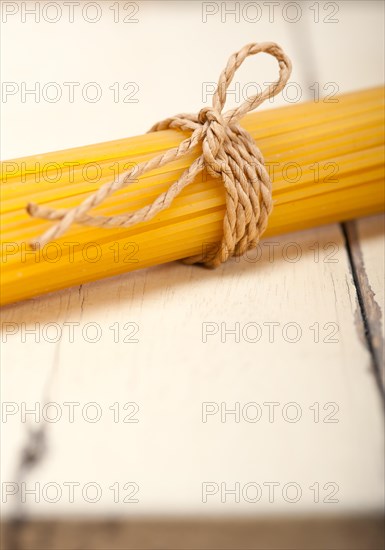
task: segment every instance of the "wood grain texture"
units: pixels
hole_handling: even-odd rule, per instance
[[[44,429],[49,444],[43,456],[28,471],[28,483],[96,482],[103,488],[103,499],[91,507],[81,499],[59,505],[61,514],[133,515],[154,514],[160,507],[170,514],[255,514],[249,502],[228,502],[225,507],[217,496],[202,504],[202,483],[206,481],[235,483],[296,481],[301,487],[304,495],[294,507],[281,498],[272,505],[264,498],[258,506],[258,513],[304,514],[330,510],[327,503],[311,504],[313,482],[338,484],[339,502],[333,505],[335,511],[378,510],[382,503],[381,418],[381,402],[371,364],[371,358],[363,340],[364,330],[341,230],[336,225],[266,241],[260,261],[233,261],[214,272],[173,264],[145,270],[5,308],[2,321],[32,328],[39,322],[38,335],[53,322],[63,329],[61,341],[53,344],[43,340],[37,346],[31,337],[21,344],[22,331],[8,338],[3,375],[3,397],[4,401],[54,403],[60,406],[64,416],[57,422],[34,423],[33,419],[19,431],[20,413],[10,416],[2,431],[9,444],[4,463],[5,480],[12,479],[15,463],[14,458],[28,427]],[[218,413],[202,423],[203,402],[225,403],[229,410],[236,404],[259,403],[264,413],[257,423],[228,416],[223,423]],[[203,323],[230,329],[256,322],[262,329],[259,341],[251,344],[254,331],[237,341],[233,334],[216,333],[202,342]],[[129,506],[111,501],[110,485],[135,481],[140,487],[140,502]],[[97,403],[103,413],[99,423],[86,422],[82,413],[71,424],[62,404],[70,402],[79,403],[79,413],[87,403]],[[125,402],[138,403],[138,423],[115,422],[110,407],[118,402],[121,416]],[[23,508],[30,515],[56,515],[58,508],[43,500],[38,507],[28,499]],[[290,423],[282,417],[283,406],[294,401],[301,410],[301,421]],[[86,325],[98,327],[101,337],[96,343],[85,342],[81,334]],[[138,343],[122,342],[131,330],[124,330],[125,323],[136,323]],[[265,402],[277,402],[277,419],[270,423]],[[77,323],[72,344],[66,335],[64,323]],[[316,423],[311,406],[320,402],[322,418]],[[119,342],[113,342],[112,326],[117,323],[121,331]],[[270,337],[267,323],[276,323],[275,336]],[[24,373],[26,356],[31,365],[40,366]],[[314,324],[319,323],[319,342],[315,341]],[[301,251],[301,258],[293,263],[293,251]],[[326,415],[334,411],[332,423],[324,422]],[[16,383],[29,375],[28,383]],[[322,407],[328,403],[335,404],[329,410]],[[274,250],[273,262],[267,251]]]

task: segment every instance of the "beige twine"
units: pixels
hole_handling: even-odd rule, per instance
[[[214,267],[227,260],[230,256],[243,254],[248,249],[256,246],[267,225],[269,215],[272,209],[272,184],[261,153],[250,134],[239,125],[239,120],[247,113],[255,109],[267,99],[276,95],[284,88],[291,74],[291,61],[276,43],[268,42],[248,44],[230,57],[226,67],[220,75],[212,106],[203,108],[197,115],[180,114],[158,123],[151,128],[150,132],[174,128],[192,131],[192,135],[173,148],[121,174],[117,180],[105,184],[74,208],[56,210],[30,203],[26,209],[31,216],[59,221],[31,244],[32,248],[37,248],[62,235],[75,223],[101,227],[128,227],[151,220],[155,215],[169,207],[175,198],[205,167],[213,177],[222,178],[226,191],[226,212],[224,217],[222,243],[211,254],[207,252],[186,259],[186,263],[202,263],[210,267]],[[88,215],[88,211],[100,204],[116,191],[126,187],[144,173],[165,165],[187,154],[201,142],[202,153],[170,188],[155,199],[153,203],[128,214],[108,217]],[[279,80],[271,84],[261,93],[251,97],[237,108],[222,114],[226,98],[226,92],[236,71],[247,57],[263,51],[275,57],[279,64]]]

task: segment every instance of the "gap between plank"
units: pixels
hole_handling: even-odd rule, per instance
[[[384,402],[384,375],[383,354],[384,344],[381,332],[381,310],[374,297],[374,293],[371,288],[365,266],[360,245],[355,221],[340,223],[344,240],[353,281],[356,290],[359,309],[363,325],[365,341],[371,357],[372,368],[376,382]]]

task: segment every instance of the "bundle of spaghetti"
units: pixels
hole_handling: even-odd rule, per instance
[[[92,192],[130,167],[178,145],[189,134],[176,130],[166,130],[140,136],[13,160],[4,161],[1,166],[1,212],[2,234],[1,261],[1,303],[5,304],[109,276],[199,254],[204,247],[221,241],[225,208],[225,194],[221,180],[213,178],[204,172],[175,199],[171,206],[149,221],[127,228],[103,228],[74,224],[65,235],[37,250],[31,250],[29,242],[48,228],[52,222],[32,217],[26,212],[26,205],[31,202],[56,208],[69,208],[77,205]],[[384,211],[384,88],[376,88],[340,96],[335,98],[265,110],[247,115],[240,123],[256,141],[264,156],[273,184],[274,209],[270,217],[266,237]],[[200,153],[198,146],[193,153],[138,178],[93,210],[94,214],[109,216],[130,212],[149,204],[175,181]]]

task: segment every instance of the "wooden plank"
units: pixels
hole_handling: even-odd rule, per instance
[[[181,520],[176,523],[168,518],[133,521],[127,520],[75,521],[40,521],[16,527],[22,532],[15,540],[21,543],[23,548],[45,550],[77,550],[81,547],[96,550],[153,550],[188,550],[199,548],[207,550],[232,550],[236,548],[240,550],[302,550],[331,550],[377,550],[381,548],[384,537],[383,517],[370,517],[366,518],[351,516],[301,520],[243,519],[222,521],[218,519],[208,520]],[[4,541],[9,539],[8,525],[2,532]]]
[[[363,342],[357,299],[339,226],[331,226],[262,242],[260,260],[233,260],[215,272],[174,263],[103,281],[5,308],[7,322],[17,323],[21,330],[7,338],[7,360],[3,373],[4,386],[3,401],[16,403],[18,410],[5,421],[7,446],[4,450],[3,480],[18,483],[19,494],[8,497],[2,509],[7,518],[15,513],[33,522],[44,516],[56,520],[75,516],[147,518],[162,514],[175,518],[200,516],[237,518],[318,517],[322,515],[376,515],[381,511],[383,491],[381,402],[371,368],[371,357]],[[38,460],[15,473],[15,458],[28,428],[44,430],[47,444]],[[67,482],[75,482],[83,490],[87,483],[94,483],[103,495],[97,503],[89,503],[80,493],[69,503]],[[23,400],[28,410],[36,399],[40,401],[40,422],[23,423]],[[46,334],[43,346],[27,336],[22,343],[22,323],[29,327],[40,321],[39,335]],[[261,486],[261,500],[250,503],[241,490],[248,484]],[[287,483],[295,483],[302,495],[295,504],[281,492]],[[39,483],[40,503],[27,495],[21,504],[22,480],[27,489]],[[47,379],[29,377],[28,386],[16,383],[31,374],[31,365],[40,365]],[[137,483],[139,503],[121,502],[134,488],[123,489],[127,482]],[[43,491],[47,483],[61,490],[60,500],[54,505]],[[47,342],[54,334],[52,322],[62,328],[59,342]],[[279,483],[273,502],[269,502],[268,487],[271,482]],[[236,487],[240,487],[240,500],[222,491]],[[76,403],[73,423],[65,403]],[[70,343],[67,327],[74,322],[74,339]],[[201,491],[219,488],[204,501]],[[239,423],[230,411],[239,403]],[[124,409],[125,403],[136,403],[140,410]],[[114,485],[120,488],[119,502],[114,502]],[[257,423],[252,420],[260,406],[262,413]],[[98,422],[91,422],[96,410],[102,415]],[[42,412],[47,402],[55,403],[52,409]],[[230,333],[239,324],[239,337]],[[60,412],[57,422],[47,420]],[[87,342],[99,332],[96,343]],[[269,410],[274,412],[274,421],[269,421]],[[268,335],[275,322],[274,338]],[[202,406],[205,412],[216,411],[202,418]],[[259,328],[262,334],[253,344]],[[17,357],[28,357],[28,364]],[[123,421],[137,419],[137,424]]]

